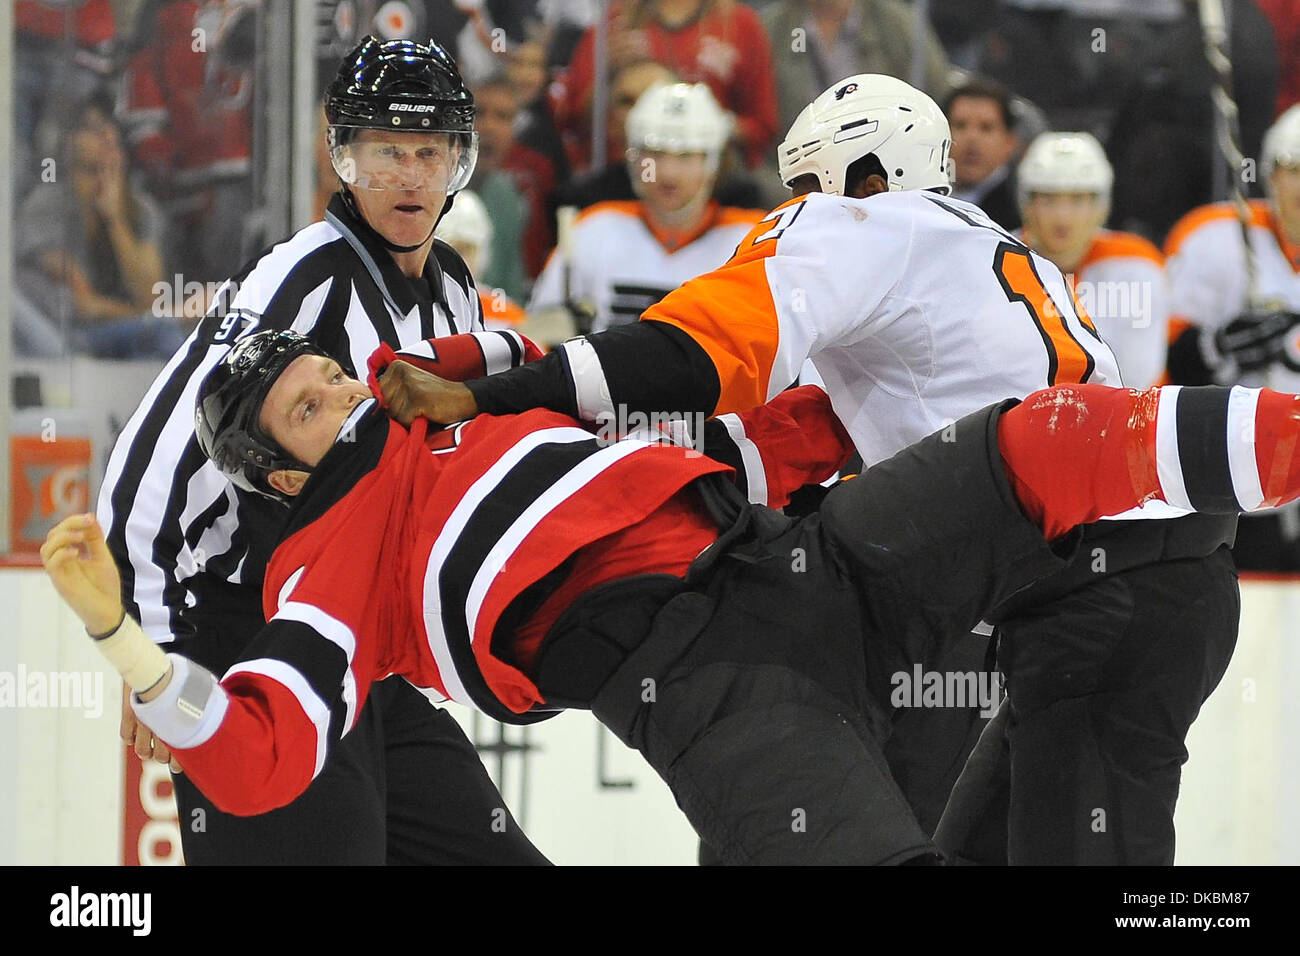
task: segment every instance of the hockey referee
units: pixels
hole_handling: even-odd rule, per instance
[[[147,391],[112,452],[97,511],[121,574],[123,601],[151,639],[224,674],[264,624],[259,597],[266,565],[285,519],[284,506],[238,489],[204,458],[194,435],[194,401],[200,382],[238,340],[261,329],[295,330],[335,356],[353,374],[378,345],[427,351],[425,339],[476,332],[489,369],[521,359],[521,341],[512,333],[485,332],[475,283],[460,256],[433,236],[435,225],[472,174],[477,154],[473,99],[450,56],[438,44],[369,38],[346,57],[325,96],[331,158],[341,186],[319,221],[259,255],[219,290],[211,311]],[[181,772],[174,777],[185,857],[189,864],[547,863],[511,819],[505,834],[493,831],[505,804],[459,725],[399,676],[377,682],[354,728],[309,789],[291,804],[264,815],[238,818],[217,810]],[[122,735],[142,757],[168,760],[167,748],[125,710]]]

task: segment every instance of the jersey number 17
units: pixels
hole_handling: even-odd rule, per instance
[[[1083,346],[1066,324],[1066,312],[1060,308],[1046,288],[1026,248],[1003,241],[997,247],[993,263],[993,270],[1009,301],[1023,303],[1039,332],[1049,357],[1048,385],[1087,382],[1095,368],[1095,359]],[[1096,335],[1096,331],[1087,315],[1081,309],[1078,314],[1081,324]]]

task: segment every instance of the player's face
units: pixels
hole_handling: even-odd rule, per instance
[[[711,185],[711,176],[706,155],[702,153],[681,154],[650,150],[634,150],[632,154],[632,175],[639,181],[642,200],[655,212],[666,214],[676,213],[686,207]]]
[[[1076,252],[1086,246],[1102,223],[1103,208],[1096,194],[1084,192],[1069,193],[1034,193],[1025,210],[1026,227],[1032,234],[1037,250],[1050,257]]]
[[[1013,132],[1004,124],[1002,114],[995,100],[980,97],[960,96],[951,104],[949,119],[952,135],[951,157],[954,163],[958,185],[966,186],[978,184],[1011,159],[1016,147],[1016,139]]]
[[[383,130],[360,130],[355,140],[348,148],[357,180],[351,192],[360,211],[368,224],[393,244],[403,246],[418,245],[428,238],[446,200],[446,187],[454,173],[459,155],[459,147],[452,137],[443,133],[394,133]]]
[[[317,355],[303,355],[295,359],[280,375],[269,391],[260,411],[259,426],[284,449],[303,463],[314,467],[332,447],[346,418],[357,405],[371,396],[369,389],[358,381],[347,376],[333,359]]]
[[[1271,179],[1274,199],[1280,217],[1290,233],[1300,233],[1300,163],[1286,166],[1279,165],[1274,168]]]

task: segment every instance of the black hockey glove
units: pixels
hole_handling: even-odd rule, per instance
[[[1242,313],[1214,333],[1214,347],[1225,362],[1234,364],[1238,373],[1257,371],[1285,358],[1285,336],[1300,320],[1300,315],[1289,311],[1273,310]]]

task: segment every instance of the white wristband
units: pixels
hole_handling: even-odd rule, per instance
[[[136,694],[142,693],[150,689],[166,676],[171,665],[166,653],[146,636],[137,622],[127,613],[118,628],[105,637],[95,639],[94,644],[119,673]]]
[[[133,696],[132,707],[138,718],[172,749],[182,750],[197,747],[211,739],[223,721],[228,705],[228,698],[214,675],[201,666],[178,654],[170,654],[169,659],[173,665],[172,679],[153,701],[144,702]]]

